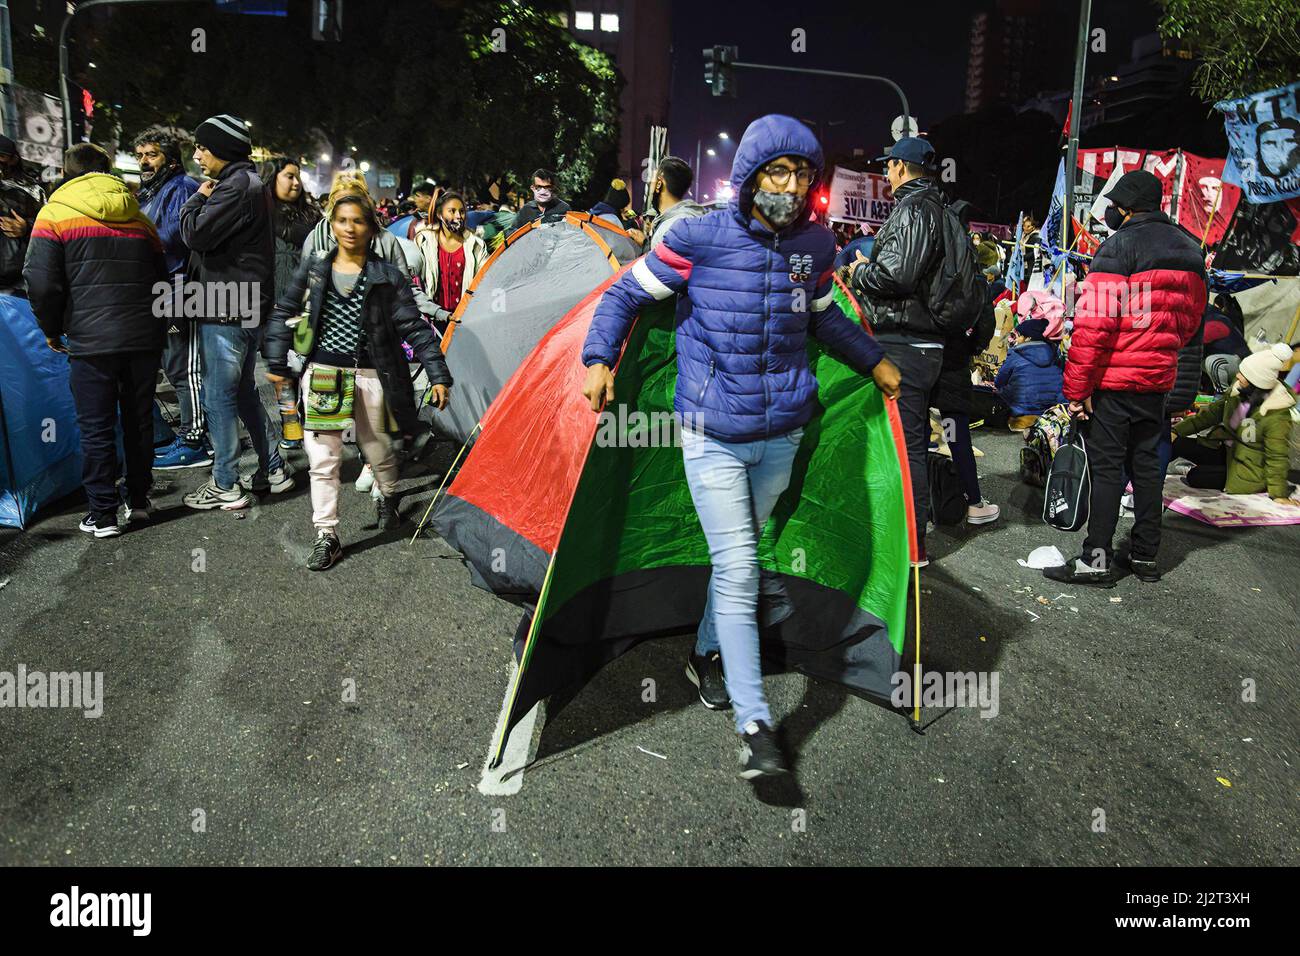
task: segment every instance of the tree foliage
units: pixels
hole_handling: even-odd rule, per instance
[[[1209,102],[1238,97],[1295,82],[1300,76],[1300,0],[1162,0],[1163,16],[1158,27],[1162,37],[1188,42],[1200,60],[1194,79],[1195,92]]]
[[[345,5],[342,43],[311,41],[305,0],[291,0],[288,18],[225,15],[202,5],[124,9],[79,30],[82,45],[73,62],[94,60],[98,68],[78,74],[127,137],[148,124],[167,121],[191,130],[207,116],[228,111],[252,122],[254,142],[273,150],[311,158],[323,150],[397,168],[411,168],[482,188],[500,176],[522,181],[535,166],[553,166],[569,196],[581,192],[618,146],[621,79],[607,55],[577,42],[554,14],[566,4],[546,2],[401,0]],[[97,117],[96,138],[100,137],[104,117]]]

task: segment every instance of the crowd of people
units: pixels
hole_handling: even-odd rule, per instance
[[[758,646],[758,535],[789,482],[802,431],[816,411],[817,386],[804,345],[811,334],[897,404],[909,468],[918,565],[927,565],[933,410],[958,476],[970,526],[995,523],[1001,511],[982,494],[970,434],[974,364],[1010,321],[1010,344],[992,382],[1016,431],[1028,431],[1057,407],[1086,427],[1091,457],[1091,521],[1078,558],[1045,574],[1070,584],[1114,585],[1118,565],[1143,580],[1158,580],[1162,484],[1172,456],[1186,461],[1191,484],[1291,500],[1287,474],[1293,391],[1278,376],[1296,357],[1285,342],[1240,352],[1217,402],[1175,422],[1200,391],[1203,345],[1214,335],[1203,249],[1160,210],[1160,183],[1144,170],[1126,173],[1108,191],[1110,236],[1097,252],[1072,308],[1050,291],[1007,286],[1005,249],[990,234],[969,235],[969,207],[948,201],[939,185],[934,149],[924,138],[903,137],[881,157],[896,202],[887,222],[870,239],[838,237],[814,216],[809,197],[825,173],[821,146],[802,122],[773,114],[754,121],[738,143],[732,177],[737,194],[725,207],[709,209],[691,200],[692,169],[679,157],[664,158],[648,183],[654,215],[637,216],[626,180],[614,179],[590,213],[625,231],[645,254],[603,294],[583,347],[584,395],[597,412],[616,399],[613,370],[638,310],[652,301],[678,297],[676,411],[695,426],[682,429],[685,475],[714,565],[705,614],[685,668],[706,707],[731,710],[746,751],[745,776],[779,774],[785,767],[763,694]],[[307,567],[323,571],[338,561],[341,466],[349,437],[366,463],[356,487],[371,494],[382,530],[399,524],[397,481],[401,457],[429,435],[415,395],[440,411],[457,397],[439,340],[492,247],[513,229],[570,211],[551,169],[533,171],[525,203],[509,190],[493,202],[426,182],[402,202],[374,199],[361,172],[340,172],[320,199],[308,194],[299,162],[279,156],[254,167],[247,124],[221,113],[196,128],[192,157],[204,179],[186,173],[183,142],[162,127],[144,130],[133,140],[141,181],[133,194],[101,148],[84,142],[66,151],[62,184],[47,198],[26,183],[11,143],[0,140],[5,206],[0,211],[0,279],[10,292],[27,294],[50,349],[67,352],[84,456],[85,532],[104,539],[149,516],[153,470],[211,467],[210,478],[183,499],[194,510],[246,508],[255,494],[287,492],[298,482],[286,455],[299,447],[307,457],[314,545]],[[178,428],[163,423],[154,396],[159,367],[177,394]],[[266,413],[256,379],[259,353],[282,410],[281,423]],[[1036,271],[1037,224],[1031,215],[1021,224],[1026,275]],[[1129,487],[1135,522],[1128,542],[1113,546],[1121,502]],[[846,320],[835,300],[836,282],[863,307],[866,324]],[[241,424],[257,458],[253,474],[240,475]],[[174,300],[160,311],[158,287]]]

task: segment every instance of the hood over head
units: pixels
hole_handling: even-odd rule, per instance
[[[49,199],[50,204],[61,204],[84,216],[103,222],[121,223],[143,219],[137,200],[125,183],[117,177],[106,173],[93,172],[71,179],[58,188]]]
[[[807,160],[816,170],[816,178],[809,188],[809,195],[815,189],[824,169],[824,156],[817,138],[807,126],[795,118],[779,114],[769,114],[753,121],[746,129],[738,145],[731,172],[731,181],[736,192],[730,206],[734,209],[738,209],[747,224],[751,215],[756,173],[763,165],[781,156],[796,156]]]

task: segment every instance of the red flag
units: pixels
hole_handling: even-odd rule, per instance
[[[1072,216],[1071,218],[1078,237],[1077,247],[1077,251],[1085,255],[1092,256],[1100,245],[1100,241],[1095,238],[1079,221],[1077,218]]]
[[[1064,146],[1068,141],[1070,134],[1070,129],[1072,117],[1073,100],[1071,99],[1067,108],[1067,114],[1061,135],[1061,145]]]

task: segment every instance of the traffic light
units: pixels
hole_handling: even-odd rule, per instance
[[[736,96],[736,89],[733,64],[738,56],[738,47],[716,45],[704,49],[705,69],[705,79],[714,96]]]

